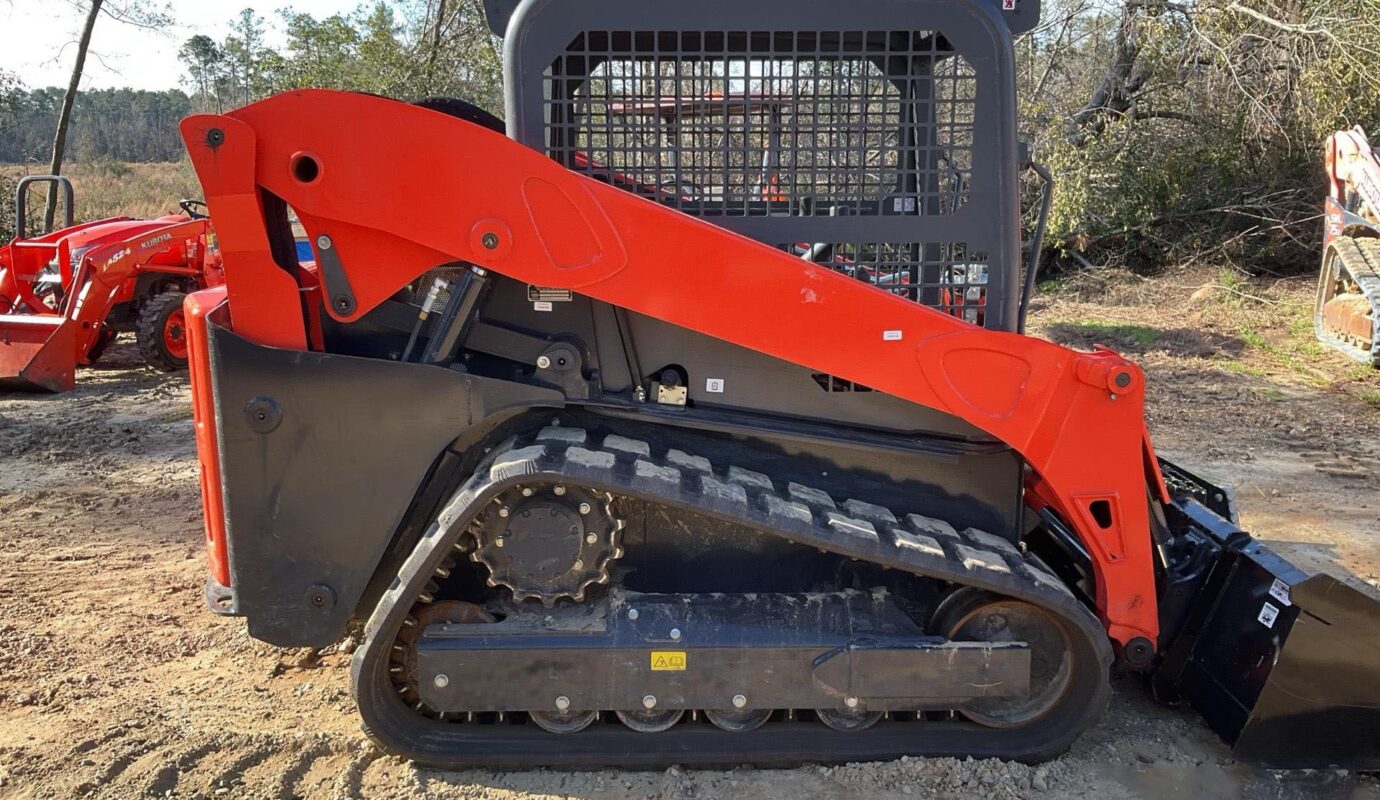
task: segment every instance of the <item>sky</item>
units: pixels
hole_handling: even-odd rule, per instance
[[[186,39],[200,32],[219,41],[229,32],[229,24],[244,6],[253,7],[271,28],[279,22],[279,9],[287,7],[319,17],[355,10],[364,0],[295,0],[290,3],[276,3],[269,0],[161,0],[170,6],[174,24],[166,29],[149,30],[118,22],[103,14],[96,23],[82,89],[131,87],[138,89],[156,90],[180,88],[184,69],[176,54]],[[84,16],[72,0],[0,0],[0,68],[18,75],[28,89],[50,86],[67,87]],[[271,30],[266,41],[272,47],[282,42],[279,32]]]

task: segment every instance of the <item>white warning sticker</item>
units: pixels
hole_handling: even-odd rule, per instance
[[[1272,628],[1279,613],[1279,609],[1270,603],[1266,602],[1263,607],[1258,616],[1258,621],[1268,628]]]
[[[1270,595],[1287,607],[1291,605],[1290,586],[1279,579],[1275,579],[1272,584],[1269,590]]]
[[[1017,0],[1003,0],[1003,10],[1007,11],[1011,11],[1016,10]]]
[[[903,332],[899,330],[885,330],[883,333],[883,341],[901,341],[903,338]]]
[[[545,312],[549,312],[553,310],[553,303],[549,301],[533,301],[533,307],[534,311]]]
[[[724,393],[725,385],[724,379],[718,378],[710,378],[706,380],[706,392],[713,393]]]

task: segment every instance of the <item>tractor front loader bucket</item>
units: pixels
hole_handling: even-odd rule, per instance
[[[76,325],[68,318],[52,315],[27,315],[9,314],[0,316],[0,389],[57,392],[69,391],[75,387],[75,363]]]
[[[1170,528],[1184,527],[1217,547],[1191,571],[1196,577],[1169,591],[1183,590],[1183,624],[1164,650],[1164,658],[1153,677],[1154,692],[1163,700],[1188,702],[1233,749],[1236,757],[1278,769],[1343,767],[1354,770],[1380,770],[1380,751],[1375,747],[1374,734],[1380,730],[1380,601],[1326,574],[1308,574],[1234,525],[1226,501],[1206,504],[1181,494],[1169,509]],[[1208,486],[1208,495],[1225,499],[1225,493]],[[1165,477],[1187,475],[1170,467]]]

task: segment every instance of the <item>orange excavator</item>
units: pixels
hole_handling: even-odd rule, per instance
[[[182,301],[187,294],[222,282],[221,261],[210,223],[199,201],[182,201],[182,212],[153,219],[112,218],[78,224],[73,220],[73,191],[69,179],[59,176],[31,176],[20,179],[16,200],[16,237],[0,249],[0,387],[58,392],[74,388],[76,367],[93,364],[121,331],[134,331],[141,354],[150,365],[163,371],[187,367],[187,343]],[[27,216],[29,191],[47,184],[56,184],[65,196],[66,220],[57,231],[31,235]]]

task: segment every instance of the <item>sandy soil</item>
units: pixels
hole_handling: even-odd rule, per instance
[[[78,391],[62,396],[0,395],[0,799],[40,797],[461,797],[465,798],[612,797],[1106,797],[1380,798],[1380,781],[1339,772],[1272,773],[1236,761],[1190,712],[1157,706],[1137,679],[1120,678],[1110,713],[1063,758],[1042,766],[942,759],[774,770],[557,773],[436,772],[380,755],[362,739],[347,690],[346,653],[275,649],[247,638],[241,621],[214,617],[202,608],[202,532],[187,391],[183,379],[141,368],[131,344],[113,346],[102,367],[82,371]],[[1045,336],[1073,343],[1135,325],[1125,343],[1150,372],[1150,418],[1160,448],[1189,467],[1236,486],[1247,526],[1297,559],[1347,571],[1357,585],[1380,586],[1380,405],[1371,401],[1380,379],[1353,371],[1342,358],[1305,349],[1301,365],[1278,356],[1292,346],[1286,329],[1308,291],[1303,281],[1256,288],[1268,302],[1246,307],[1216,296],[1189,305],[1171,279],[1154,286],[1102,292],[1096,305],[1068,297],[1042,302],[1036,325]],[[1236,328],[1242,315],[1283,343],[1273,350]],[[1192,289],[1211,278],[1179,277]]]

